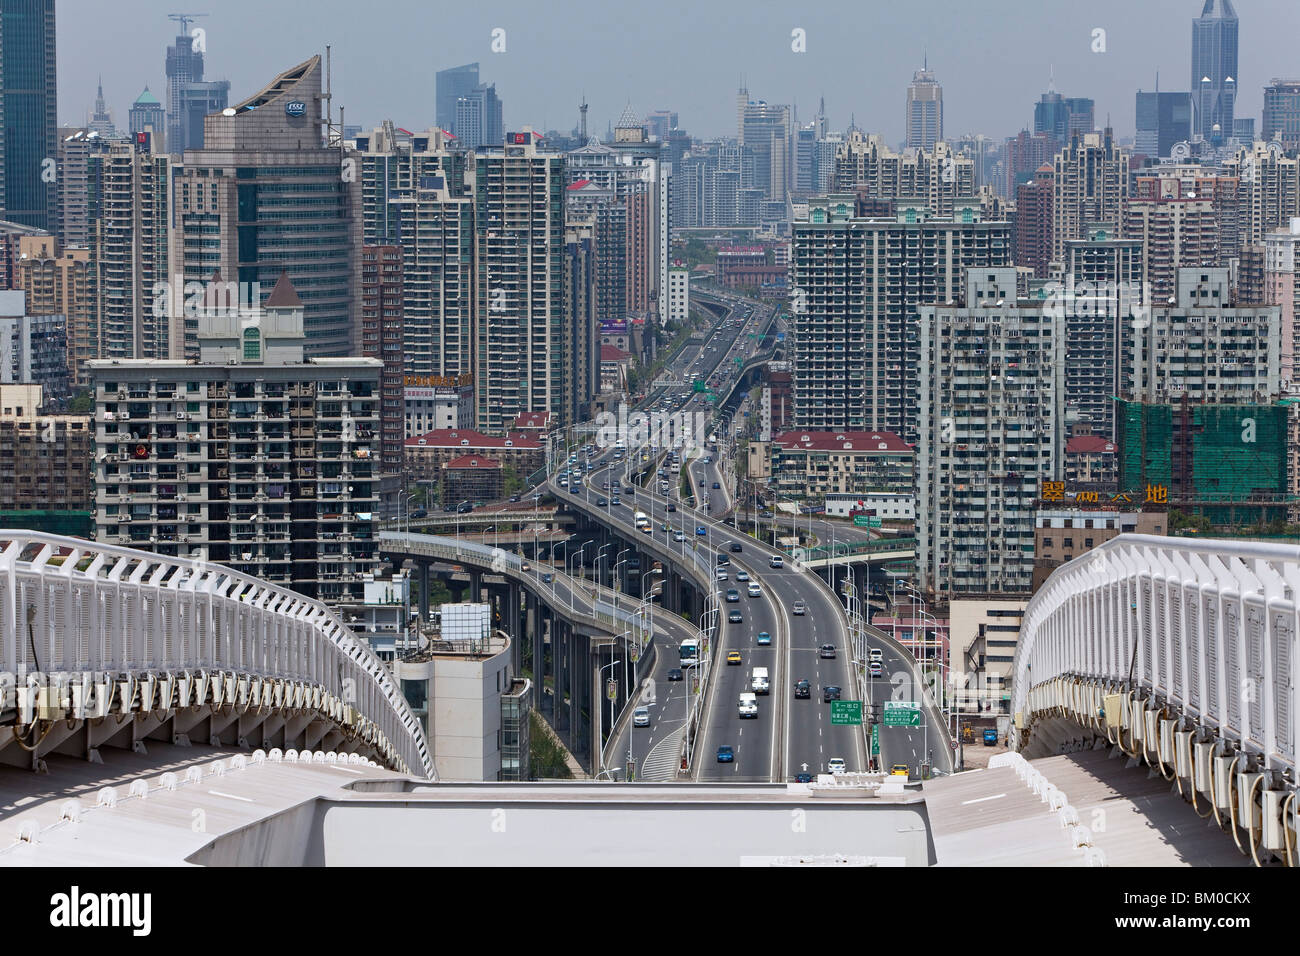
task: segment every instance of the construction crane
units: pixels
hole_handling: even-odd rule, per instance
[[[189,37],[189,24],[194,20],[200,17],[208,17],[209,13],[170,13],[168,18],[181,24],[181,33]]]

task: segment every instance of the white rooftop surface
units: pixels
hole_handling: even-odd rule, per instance
[[[1124,759],[1110,759],[1106,749],[1028,761],[1052,784],[1059,788],[1078,813],[1079,824],[1092,831],[1093,846],[1101,850],[1107,866],[1249,866],[1252,860],[1238,851],[1229,833],[1220,831],[1212,818],[1201,821],[1168,781],[1157,775],[1149,778],[1147,766],[1126,768]],[[938,866],[1085,866],[1084,852],[1073,847],[1071,832],[1011,766],[957,774],[927,783],[924,788]],[[1207,801],[1198,803],[1203,814],[1209,810]]]

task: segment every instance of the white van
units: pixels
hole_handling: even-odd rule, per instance
[[[755,694],[747,692],[739,694],[738,713],[739,718],[756,718],[758,713],[757,703]]]
[[[770,689],[768,669],[764,667],[755,667],[752,672],[751,687],[752,691],[756,694],[768,694]]]

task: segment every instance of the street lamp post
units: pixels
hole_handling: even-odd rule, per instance
[[[605,772],[605,761],[604,757],[605,743],[603,735],[603,717],[605,702],[609,697],[602,687],[602,699],[598,714],[598,734],[597,738],[599,750],[599,758],[600,772],[597,776]],[[622,663],[622,661],[611,661],[610,663],[599,668],[598,674],[603,674],[604,671]],[[612,728],[614,715],[613,708],[615,701],[611,701],[611,726]]]

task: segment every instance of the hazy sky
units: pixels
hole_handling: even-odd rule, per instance
[[[901,140],[906,88],[924,53],[944,88],[946,136],[980,132],[1002,138],[1032,124],[1032,105],[1046,88],[1052,65],[1060,93],[1095,98],[1099,126],[1108,113],[1119,137],[1133,135],[1135,90],[1154,88],[1157,69],[1162,90],[1188,90],[1191,23],[1204,0],[799,0],[657,0],[653,2],[536,0],[443,3],[420,0],[209,0],[194,6],[212,14],[195,22],[206,30],[206,79],[230,79],[232,103],[250,95],[282,70],[333,44],[334,104],[346,106],[346,122],[372,126],[386,118],[413,130],[434,125],[434,72],[477,59],[483,81],[497,83],[508,127],[572,129],[585,90],[591,131],[601,134],[630,101],[639,116],[657,108],[678,111],[681,126],[696,136],[735,135],[735,94],[743,73],[752,99],[796,103],[801,122],[810,121],[823,94],[832,128],[844,128],[854,113],[859,127]],[[119,127],[126,128],[128,107],[146,84],[163,100],[165,50],[178,31],[166,15],[185,5],[172,0],[60,0],[58,7],[59,121],[80,124],[89,114],[99,73]],[[1237,114],[1259,118],[1263,85],[1275,76],[1299,76],[1300,0],[1233,0],[1240,20],[1240,89]],[[792,30],[805,30],[806,53],[792,52]],[[504,29],[505,52],[492,52],[492,33]],[[1105,53],[1092,52],[1097,28],[1104,30]]]

